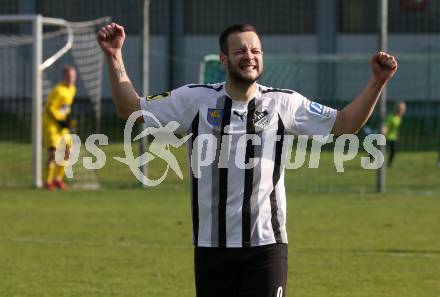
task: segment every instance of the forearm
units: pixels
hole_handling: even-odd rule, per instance
[[[118,115],[123,118],[127,118],[135,111],[140,110],[140,100],[138,95],[131,83],[125,69],[121,52],[113,56],[106,56],[107,61],[108,65],[110,86],[112,99],[117,111]]]
[[[57,121],[61,121],[65,120],[66,116],[66,115],[58,110],[60,108],[58,108],[54,106],[50,106],[47,110],[51,117]]]
[[[363,90],[353,101],[340,111],[338,113],[336,121],[332,131],[332,133],[338,135],[355,133],[363,127],[371,115],[382,91],[386,82],[371,78]]]

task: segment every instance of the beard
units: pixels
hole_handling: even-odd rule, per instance
[[[246,76],[241,73],[240,72],[240,66],[238,65],[233,65],[228,59],[227,64],[228,73],[231,79],[232,79],[238,83],[242,84],[249,85],[253,83],[259,79],[262,75],[263,74],[262,65],[258,64],[256,69],[262,69],[258,73],[256,77],[250,77]]]

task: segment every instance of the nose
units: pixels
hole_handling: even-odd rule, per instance
[[[252,60],[254,56],[251,50],[249,49],[247,49],[245,53],[244,57],[250,60]]]

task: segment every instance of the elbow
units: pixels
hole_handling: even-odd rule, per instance
[[[129,118],[133,111],[127,108],[119,107],[117,107],[116,110],[117,115],[120,119],[127,120]]]
[[[114,105],[116,112],[117,117],[124,120],[128,119],[129,115],[130,115],[127,108],[124,106],[120,104],[115,104],[118,102],[113,102],[115,103]]]
[[[137,97],[135,98],[129,98],[122,96],[112,96],[112,97],[116,111],[117,116],[122,119],[128,119],[132,114],[133,113],[139,110],[141,110],[140,100],[141,99]],[[124,100],[120,99],[124,97]]]
[[[356,121],[351,121],[347,123],[346,128],[343,134],[357,134],[359,131],[363,126],[363,124]]]
[[[133,106],[122,106],[124,107],[118,106],[120,107],[116,107],[116,111],[117,115],[120,119],[126,120],[135,112],[141,109]]]
[[[124,120],[128,119],[129,116],[124,110],[117,108],[116,113],[119,118]]]
[[[336,120],[334,126],[332,130],[332,134],[339,136],[345,134],[356,134],[362,128],[362,124],[352,118],[350,118],[344,110],[342,110],[338,112]]]

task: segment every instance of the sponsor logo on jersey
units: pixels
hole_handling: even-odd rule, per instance
[[[164,93],[155,94],[147,96],[146,99],[149,101],[156,100],[168,97],[171,95],[171,92],[162,92]]]
[[[208,108],[207,116],[207,120],[211,125],[216,127],[219,126],[220,126],[222,120],[223,114],[223,109],[220,109]]]
[[[330,117],[330,109],[327,107],[319,103],[315,102],[310,102],[307,108],[309,112],[315,114],[326,117]]]
[[[245,118],[244,118],[246,114],[246,111],[240,112],[236,110],[235,111],[234,109],[233,114],[237,116],[242,120],[240,121],[244,121]]]
[[[267,117],[268,113],[266,110],[261,112],[257,111],[254,112],[254,116],[253,121],[255,126],[259,128],[264,129],[269,123],[269,118]]]

